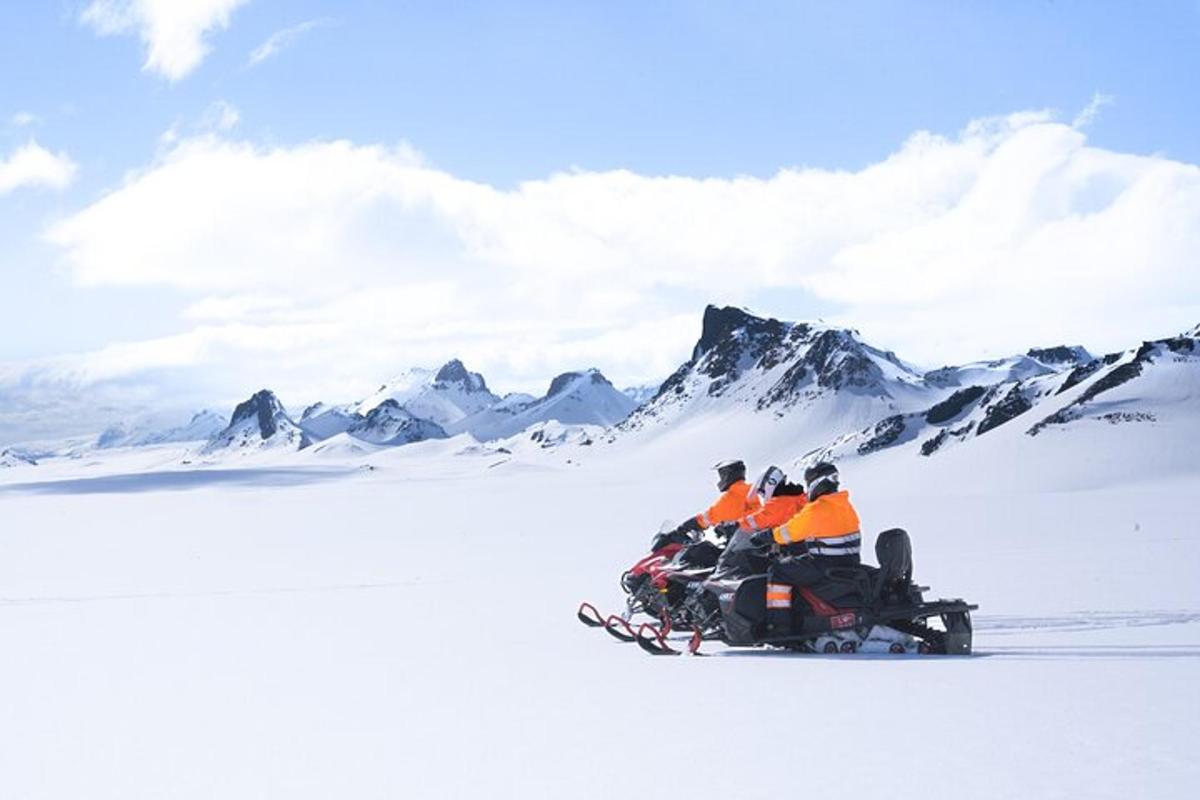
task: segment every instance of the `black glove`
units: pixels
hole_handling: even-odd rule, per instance
[[[765,529],[757,532],[750,538],[750,543],[756,547],[762,548],[771,546],[774,542],[773,532],[769,529]]]
[[[703,528],[695,517],[691,517],[676,528],[674,533],[682,535],[689,535],[694,532],[698,532],[703,530]]]
[[[718,538],[727,539],[731,537],[738,529],[738,523],[732,521],[721,523],[715,526],[714,531]]]

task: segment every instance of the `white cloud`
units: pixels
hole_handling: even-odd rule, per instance
[[[142,69],[157,73],[172,81],[177,81],[192,72],[211,50],[204,37],[213,30],[227,28],[233,11],[249,0],[92,0],[81,13],[80,20],[101,35],[137,34],[146,47],[146,59]]]
[[[13,115],[11,122],[13,126],[20,127],[27,127],[37,123],[41,120],[37,115],[27,111],[19,111]]]
[[[286,48],[292,45],[304,35],[312,29],[326,25],[330,21],[323,19],[311,19],[277,31],[250,52],[247,61],[247,66],[254,66],[276,55]]]
[[[1111,95],[1095,92],[1089,103],[1077,114],[1072,123],[1072,127],[1079,129],[1089,127],[1099,116],[1100,112],[1104,107],[1112,105],[1115,101],[1115,97]]]
[[[45,187],[57,189],[63,188],[71,182],[77,170],[77,166],[66,153],[53,153],[31,141],[5,157],[0,157],[0,196],[21,187]]]
[[[334,141],[269,148],[211,133],[182,140],[110,193],[49,229],[48,239],[62,249],[64,264],[81,285],[161,285],[196,296],[184,322],[197,327],[176,337],[110,348],[88,362],[79,379],[104,379],[145,369],[190,369],[221,377],[229,394],[268,384],[302,400],[351,398],[394,370],[458,355],[504,389],[538,389],[556,370],[597,364],[619,382],[662,378],[688,354],[704,302],[756,303],[763,311],[797,317],[779,297],[814,296],[832,318],[911,359],[933,365],[1067,341],[1106,351],[1188,328],[1200,319],[1200,167],[1091,147],[1084,131],[1041,112],[973,122],[954,138],[918,132],[888,158],[857,171],[784,170],[768,178],[715,179],[574,171],[501,189],[457,177],[426,164],[412,149]]]

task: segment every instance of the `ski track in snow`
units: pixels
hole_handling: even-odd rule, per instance
[[[0,493],[17,493],[63,495],[142,493],[169,490],[188,490],[220,485],[263,488],[297,486],[354,475],[359,470],[333,467],[303,469],[292,467],[270,468],[245,468],[235,468],[153,471],[61,479],[0,485]]]
[[[1004,635],[1034,631],[1052,631],[1065,632],[1121,628],[1186,624],[1200,621],[1200,612],[1175,610],[1132,610],[1128,611],[1082,611],[1069,614],[1045,617],[990,615],[976,614],[973,618],[974,628],[977,634],[982,632],[989,636]]]

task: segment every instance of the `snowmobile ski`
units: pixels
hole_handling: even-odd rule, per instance
[[[626,643],[635,641],[637,636],[627,620],[618,615],[610,615],[606,621],[604,626],[606,631],[615,638]]]
[[[679,652],[666,643],[664,634],[657,628],[649,623],[643,623],[637,631],[636,642],[644,651],[653,655],[683,655]]]
[[[585,602],[580,605],[577,614],[577,618],[585,625],[592,627],[605,627],[605,622],[603,618],[595,607],[589,603]]]

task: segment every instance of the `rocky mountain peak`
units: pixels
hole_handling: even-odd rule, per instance
[[[698,363],[702,360],[708,361],[708,375],[713,371],[722,371],[736,351],[748,346],[761,351],[781,342],[791,326],[778,320],[758,317],[741,308],[729,307],[719,308],[709,304],[703,315],[701,336],[693,350],[692,361]]]
[[[553,379],[545,397],[552,397],[570,389],[578,380],[585,379],[592,385],[606,386],[611,387],[612,385],[599,370],[593,368],[582,371],[574,371],[562,373]]]
[[[378,444],[395,445],[407,444],[432,438],[445,438],[446,434],[443,428],[432,421],[416,417],[396,400],[391,397],[381,402],[364,417],[349,427],[348,432],[357,438]]]
[[[1026,355],[1044,364],[1051,365],[1065,365],[1082,364],[1092,360],[1091,354],[1081,346],[1067,346],[1061,345],[1047,348],[1031,348]]]
[[[286,415],[286,411],[274,393],[266,389],[262,389],[236,407],[231,418],[230,426],[251,418],[256,418],[260,434],[263,439],[267,439],[274,435],[278,427],[277,422],[277,415]]]
[[[460,359],[455,358],[445,363],[437,372],[434,377],[434,382],[444,384],[457,384],[469,391],[489,391],[485,381],[481,374],[468,371]]]

